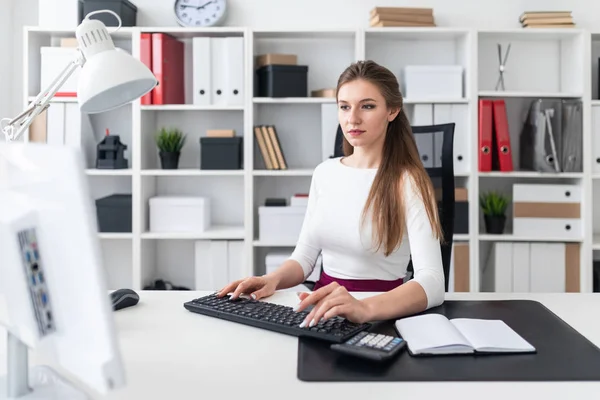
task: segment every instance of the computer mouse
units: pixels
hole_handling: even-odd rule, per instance
[[[124,308],[135,306],[139,301],[139,295],[131,289],[122,288],[114,291],[110,295],[112,302],[113,312]]]

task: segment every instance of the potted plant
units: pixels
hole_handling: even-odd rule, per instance
[[[161,128],[156,138],[156,143],[159,150],[159,155],[161,163],[162,169],[177,169],[178,167],[181,150],[185,143],[186,137],[180,130],[175,128],[171,129]]]
[[[504,231],[506,220],[506,210],[510,201],[507,196],[499,192],[494,191],[490,191],[486,193],[483,193],[480,197],[480,205],[484,215],[484,219],[487,233],[496,234],[502,234]]]

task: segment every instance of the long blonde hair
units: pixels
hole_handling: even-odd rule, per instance
[[[400,245],[405,231],[406,223],[404,207],[403,185],[411,184],[424,203],[427,215],[434,234],[438,240],[444,241],[432,182],[422,163],[409,121],[404,111],[403,100],[398,81],[394,74],[386,68],[369,60],[352,63],[340,76],[337,84],[336,97],[342,85],[360,79],[370,82],[378,87],[386,102],[387,108],[400,110],[396,117],[388,125],[383,147],[382,161],[373,183],[363,211],[363,221],[372,207],[373,237],[377,251],[383,246],[385,256],[389,255]],[[343,150],[345,157],[353,153],[353,146],[343,137]],[[410,178],[412,182],[403,181]]]

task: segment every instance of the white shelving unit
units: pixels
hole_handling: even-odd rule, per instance
[[[308,191],[313,170],[322,160],[321,106],[335,101],[327,98],[253,98],[254,55],[268,53],[297,54],[299,64],[308,65],[308,90],[335,87],[339,74],[353,61],[371,58],[394,71],[401,81],[401,69],[407,65],[459,64],[464,67],[464,95],[454,99],[443,98],[425,101],[405,98],[406,112],[410,115],[415,104],[444,104],[456,107],[464,118],[457,122],[456,137],[463,147],[465,167],[456,175],[456,185],[469,188],[469,234],[456,234],[455,241],[469,243],[470,269],[470,291],[477,292],[481,288],[480,260],[484,260],[491,244],[497,241],[538,242],[539,238],[512,235],[510,218],[505,235],[486,235],[478,203],[479,193],[490,188],[501,189],[511,195],[511,185],[518,182],[575,183],[583,188],[582,215],[585,228],[580,243],[580,287],[583,292],[592,292],[592,262],[596,251],[600,252],[600,208],[591,206],[600,196],[600,140],[595,139],[600,120],[593,124],[593,110],[600,112],[598,85],[598,58],[600,54],[600,33],[577,29],[532,29],[478,30],[467,28],[374,28],[350,30],[253,30],[245,28],[219,28],[197,29],[174,27],[136,27],[121,29],[112,35],[116,45],[139,57],[141,32],[166,32],[186,42],[186,105],[141,105],[139,100],[121,109],[93,117],[94,130],[102,133],[107,128],[119,134],[128,147],[129,169],[110,171],[87,169],[94,199],[116,192],[132,193],[132,234],[100,234],[110,286],[140,289],[158,277],[194,288],[194,241],[202,239],[241,240],[244,244],[247,274],[264,274],[264,258],[268,252],[281,249],[293,250],[294,242],[275,243],[258,240],[258,206],[268,197],[289,197],[295,193]],[[518,170],[519,163],[514,155],[516,171],[510,173],[478,171],[478,99],[483,98],[506,98],[513,153],[518,153],[518,139],[524,111],[531,99],[540,98],[578,98],[583,100],[584,171],[574,173],[546,174]],[[192,103],[191,39],[198,36],[240,36],[244,38],[245,97],[243,106],[199,106]],[[148,232],[148,199],[157,194],[192,194],[211,197],[213,227],[202,235],[160,234]],[[199,138],[215,126],[233,129],[244,138],[244,169],[237,171],[199,170]],[[57,45],[60,37],[74,37],[74,31],[54,31],[26,26],[24,38],[24,105],[40,91],[40,46]],[[290,169],[282,171],[265,170],[254,138],[253,125],[275,124]],[[161,170],[153,134],[162,126],[178,126],[189,138],[182,153],[179,170]],[[506,91],[494,90],[498,74],[497,43],[512,44],[505,74]],[[556,236],[547,242],[573,241]]]

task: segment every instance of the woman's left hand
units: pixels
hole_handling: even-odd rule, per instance
[[[367,322],[369,318],[369,310],[366,304],[350,295],[346,288],[340,285],[337,282],[333,282],[311,293],[299,293],[301,301],[295,310],[299,312],[314,304],[314,307],[300,326],[301,327],[311,327],[315,325],[323,318],[326,320],[336,316],[345,318],[352,322],[359,323]]]

